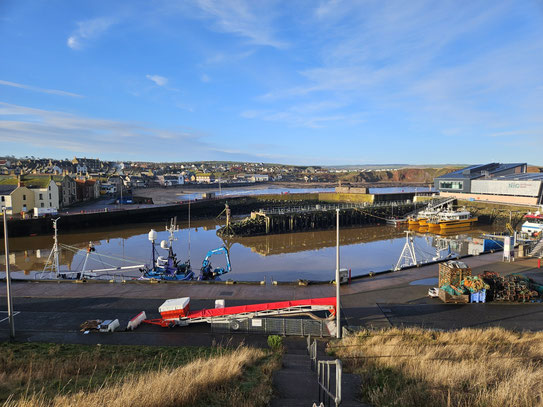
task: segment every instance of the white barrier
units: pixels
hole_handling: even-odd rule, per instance
[[[126,330],[133,330],[137,328],[141,323],[143,320],[147,319],[145,311],[142,311],[128,322]]]

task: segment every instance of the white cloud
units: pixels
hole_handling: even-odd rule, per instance
[[[248,0],[235,0],[226,2],[222,0],[198,0],[197,5],[205,14],[205,16],[214,20],[216,30],[234,34],[248,39],[250,43],[257,45],[268,46],[278,48],[283,48],[287,46],[286,42],[276,39],[272,26],[272,22],[274,15],[273,8],[267,8],[265,2],[260,1],[256,2]]]
[[[335,113],[328,111],[320,112],[324,107],[324,103],[322,107],[317,105],[311,106],[294,106],[286,110],[281,110],[277,111],[271,110],[249,110],[241,112],[241,117],[249,119],[258,119],[266,121],[283,122],[294,127],[302,127],[316,129],[326,127],[326,124],[332,122],[340,122],[353,124],[364,122],[364,113]]]
[[[113,159],[131,159],[159,161],[164,160],[213,160],[236,159],[247,161],[261,161],[263,157],[250,150],[231,151],[220,147],[220,143],[205,141],[210,135],[191,128],[162,129],[143,123],[84,117],[64,112],[46,110],[0,102],[0,143],[15,143],[25,145],[29,155],[39,148],[52,148],[56,154],[60,155],[62,151],[78,154],[108,155]]]
[[[62,96],[66,96],[80,98],[84,96],[77,94],[73,93],[59,90],[41,88],[32,86],[8,81],[0,80],[0,85],[8,86],[13,87],[29,90],[37,92],[57,95]]]
[[[206,74],[205,73],[201,75],[201,81],[205,83],[210,82],[211,78]]]
[[[195,130],[187,129],[170,130],[153,127],[142,123],[117,121],[106,119],[84,117],[63,112],[39,109],[0,102],[0,142],[11,142],[24,143],[30,146],[50,147],[55,145],[55,149],[82,153],[89,152],[97,153],[106,150],[115,153],[147,155],[154,152],[159,153],[161,149],[174,151],[178,143],[182,143],[187,152],[205,151],[208,145],[200,139],[204,136]]]
[[[85,41],[97,38],[107,31],[116,22],[113,18],[106,17],[97,18],[77,23],[78,27],[69,37],[67,40],[67,44],[71,49],[78,50],[82,48]]]
[[[155,84],[159,86],[163,86],[167,85],[168,81],[168,78],[158,75],[151,75],[147,74],[146,77],[148,79],[155,83]]]

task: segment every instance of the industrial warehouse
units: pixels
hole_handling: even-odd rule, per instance
[[[433,182],[441,197],[454,197],[462,200],[477,201],[518,205],[536,206],[543,204],[543,172],[535,173],[527,172],[527,163],[513,163],[509,164],[491,163],[483,165],[473,165],[436,178]]]

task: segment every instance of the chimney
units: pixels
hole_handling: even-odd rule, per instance
[[[23,185],[21,181],[21,176],[19,173],[17,176],[17,183],[18,187],[21,187]]]

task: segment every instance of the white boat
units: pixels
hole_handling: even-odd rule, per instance
[[[543,230],[543,214],[538,211],[534,213],[529,213],[525,215],[525,221],[522,226],[521,231],[529,234],[530,235],[535,236],[535,235],[539,236]]]

